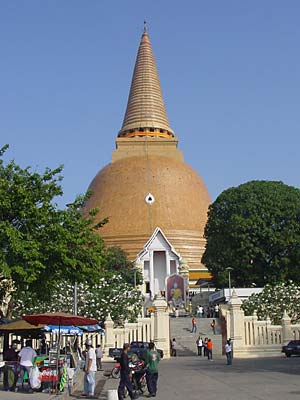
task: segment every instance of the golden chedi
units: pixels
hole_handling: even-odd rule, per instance
[[[122,127],[116,140],[116,149],[112,155],[112,162],[100,171],[93,180],[89,188],[93,193],[86,205],[87,210],[96,206],[100,210],[98,218],[109,217],[109,222],[99,232],[108,246],[119,246],[127,252],[131,261],[138,260],[138,264],[142,270],[145,282],[144,291],[153,294],[165,290],[165,278],[171,274],[180,272],[180,260],[184,259],[189,271],[190,288],[200,278],[207,278],[208,274],[201,262],[205,244],[203,236],[210,198],[203,180],[193,169],[184,162],[182,152],[177,149],[178,140],[170,127],[164,104],[158,75],[149,37],[145,28],[141,39],[131,85],[127,107]]]

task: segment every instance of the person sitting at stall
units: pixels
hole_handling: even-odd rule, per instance
[[[18,353],[16,350],[18,341],[14,340],[16,341],[13,341],[10,348],[5,350],[3,354],[3,360],[8,362],[10,366],[11,367],[5,367],[4,372],[3,380],[4,386],[5,391],[14,390],[16,386],[17,376],[17,371],[18,363],[17,365],[18,357]],[[12,368],[15,374],[15,377],[14,382],[9,383],[8,374],[8,368]]]
[[[40,347],[39,351],[40,355],[47,355],[48,351],[48,346],[46,341],[46,337],[45,334],[42,334],[40,343]]]
[[[13,341],[10,348],[4,351],[3,356],[4,361],[18,361],[18,352],[16,351],[17,345],[16,341]]]
[[[31,345],[31,341],[30,340],[26,340],[25,345],[21,350],[18,355],[21,369],[22,383],[23,381],[22,385],[23,387],[24,379],[24,374],[26,370],[27,372],[29,377],[34,363],[37,356],[37,354]],[[29,378],[28,380],[29,391],[32,392],[30,385]]]

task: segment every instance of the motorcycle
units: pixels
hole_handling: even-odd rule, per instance
[[[139,393],[141,394],[145,392],[147,387],[146,379],[145,362],[142,360],[137,359],[139,358],[134,357],[129,363],[129,367],[131,371],[132,375],[132,378],[133,390],[135,394]],[[111,376],[116,379],[120,377],[120,372],[121,368],[120,363],[117,362],[114,366],[111,373]],[[125,399],[128,395],[128,392],[126,388],[125,389],[124,395]]]
[[[114,366],[111,372],[111,374],[112,378],[117,379],[121,378],[120,377],[120,374],[121,366],[119,362],[117,362]]]
[[[131,362],[130,361],[129,366],[132,372],[132,377],[133,389],[136,395],[138,393],[143,394],[147,388],[146,377],[145,362],[142,360],[138,360],[135,362]]]
[[[121,367],[118,356],[117,358],[116,356],[114,359],[116,362],[111,372],[111,377],[115,379],[119,379],[120,377],[120,373]],[[135,363],[139,360],[137,355],[136,354],[132,354],[130,360],[131,363]]]

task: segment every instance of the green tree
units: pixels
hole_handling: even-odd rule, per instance
[[[116,247],[110,247],[106,249],[106,270],[111,271],[120,275],[124,280],[126,282],[133,285],[135,282],[137,286],[142,283],[142,275],[140,271],[136,269],[134,263],[129,261],[126,253],[121,248],[114,246]]]
[[[126,319],[131,322],[135,321],[142,308],[143,298],[140,292],[131,285],[124,281],[121,275],[113,274],[107,271],[93,284],[83,282],[78,285],[77,293],[78,297],[78,314],[84,316],[96,318],[100,322],[105,320],[109,313],[114,321],[121,323]],[[51,296],[49,300],[38,298],[37,294],[29,294],[24,291],[19,292],[14,304],[13,313],[16,317],[25,313],[30,314],[37,313],[62,311],[73,313],[74,291],[74,285],[69,282],[60,282],[53,285]]]
[[[266,285],[261,293],[257,294],[253,294],[241,305],[246,315],[252,315],[256,312],[259,320],[265,320],[268,316],[274,324],[280,324],[285,310],[290,317],[293,323],[300,322],[300,287],[291,281],[284,283],[280,283],[276,285]]]
[[[296,188],[286,185],[281,182],[265,181],[252,181],[233,188],[226,190],[209,207],[208,219],[204,235],[207,241],[206,248],[202,261],[213,275],[214,282],[218,286],[227,285],[228,279],[227,267],[234,268],[231,272],[232,284],[236,286],[244,287],[254,284],[258,286],[263,286],[267,283],[274,283],[290,279],[296,282],[300,282],[300,190]]]
[[[62,189],[60,185],[62,167],[52,170],[48,168],[41,174],[34,172],[28,167],[24,169],[19,166],[13,161],[4,164],[3,156],[8,146],[4,146],[0,151],[0,278],[12,281],[16,291],[24,291],[35,294],[39,297],[49,298],[53,285],[61,281],[80,282],[84,281],[95,282],[103,268],[105,258],[103,241],[95,232],[108,221],[104,220],[95,225],[94,220],[97,210],[91,210],[89,214],[83,218],[81,213],[81,209],[86,197],[79,197],[64,210],[59,210],[55,202],[55,198],[62,195]]]

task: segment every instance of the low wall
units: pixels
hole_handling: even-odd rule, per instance
[[[260,347],[254,346],[246,346],[237,350],[235,350],[234,345],[233,343],[233,353],[235,358],[253,358],[274,357],[282,357],[282,355],[281,351],[282,347],[281,345],[277,346],[258,346]]]
[[[255,312],[252,316],[245,316],[241,307],[242,303],[234,291],[228,305],[221,307],[221,315],[225,318],[227,327],[227,338],[231,338],[233,342],[233,347],[234,357],[238,358],[255,357],[263,357],[282,356],[281,350],[283,345],[294,339],[300,339],[300,324],[291,324],[291,319],[285,312],[280,325],[273,325],[270,319],[263,320],[259,320]]]

